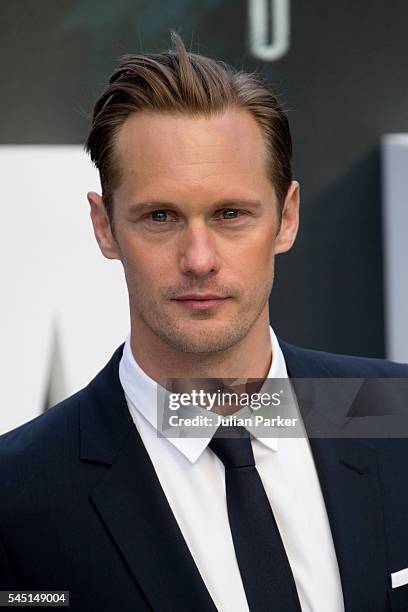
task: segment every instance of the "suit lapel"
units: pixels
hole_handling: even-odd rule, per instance
[[[115,353],[108,364],[85,390],[80,409],[81,461],[104,463],[108,468],[102,479],[91,493],[91,499],[99,515],[114,539],[130,569],[153,609],[164,611],[184,611],[217,612],[215,607],[196,566],[172,512],[145,447],[130,416],[118,375],[119,363],[123,349],[123,344]]]
[[[318,437],[315,432],[332,430],[336,423],[336,416],[330,410],[330,406],[337,405],[340,411],[339,426],[344,423],[344,418],[350,407],[349,398],[344,398],[342,407],[340,388],[336,390],[336,384],[325,386],[325,400],[323,404],[313,379],[336,377],[335,372],[331,373],[315,352],[304,351],[280,340],[289,375],[293,381],[300,410],[304,419],[327,511],[340,572],[345,608],[349,612],[359,612],[372,609],[387,610],[387,572],[385,542],[376,453],[369,440],[340,438],[338,430],[334,438]],[[329,418],[324,416],[329,406]],[[330,400],[330,391],[333,396]]]

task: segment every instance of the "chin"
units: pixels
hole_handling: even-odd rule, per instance
[[[246,334],[248,330],[242,328],[231,322],[226,322],[215,324],[215,321],[202,325],[201,320],[193,323],[195,328],[190,330],[183,328],[178,325],[170,326],[165,329],[156,330],[156,334],[170,346],[179,351],[185,353],[214,353],[227,350],[237,344]]]

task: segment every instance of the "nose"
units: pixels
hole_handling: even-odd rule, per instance
[[[203,277],[215,274],[219,268],[219,259],[216,248],[214,237],[204,223],[192,224],[184,230],[180,246],[180,266],[183,274],[199,277]]]

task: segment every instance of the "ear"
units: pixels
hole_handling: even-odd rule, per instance
[[[292,181],[287,193],[282,211],[280,228],[275,240],[275,255],[280,253],[287,252],[292,247],[297,235],[299,224],[300,189],[298,181]]]
[[[90,207],[90,214],[93,226],[95,236],[102,254],[109,259],[120,259],[118,246],[111,229],[111,225],[109,219],[102,197],[94,192],[88,192],[87,197]]]

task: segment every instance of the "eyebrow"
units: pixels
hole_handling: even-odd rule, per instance
[[[150,201],[133,203],[128,210],[128,214],[137,213],[150,210],[169,209],[176,209],[181,208],[177,204],[170,202],[151,200]],[[224,208],[229,207],[233,208],[238,206],[247,207],[254,209],[259,209],[262,205],[262,201],[257,199],[227,198],[214,202],[211,206],[211,208]]]

